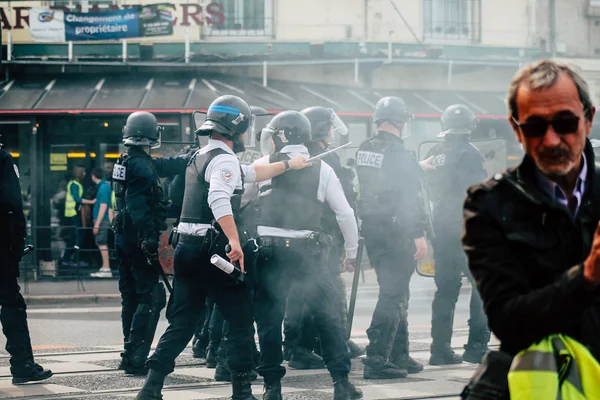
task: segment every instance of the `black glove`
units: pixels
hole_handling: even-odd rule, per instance
[[[148,260],[154,260],[158,258],[158,241],[155,239],[146,239],[142,241],[141,248],[144,254]]]

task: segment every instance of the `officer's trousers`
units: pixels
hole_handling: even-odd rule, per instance
[[[18,375],[30,372],[28,369],[32,368],[34,360],[27,321],[26,306],[25,302],[21,294],[17,279],[18,263],[10,260],[11,256],[0,252],[0,321],[2,325],[3,332],[6,338],[6,350],[11,356],[10,360],[11,372]]]
[[[229,325],[226,342],[227,363],[232,373],[240,373],[249,372],[253,366],[254,345],[253,326],[253,306],[248,284],[239,284],[232,278],[210,263],[210,257],[216,253],[227,259],[224,250],[226,242],[219,245],[215,244],[211,250],[204,250],[198,245],[180,243],[175,250],[174,269],[174,299],[171,305],[169,326],[161,338],[155,351],[149,359],[147,364],[149,368],[166,374],[173,372],[176,358],[185,348],[193,336],[197,321],[200,317],[207,295],[213,299]]]
[[[367,357],[380,356],[386,358],[408,355],[408,327],[407,314],[409,295],[409,284],[416,267],[414,256],[416,249],[413,239],[402,238],[391,229],[382,229],[381,224],[369,224],[368,221],[363,221],[362,230],[371,265],[376,272],[379,288],[379,293],[371,324],[367,330],[367,334],[370,342],[367,348]]]
[[[115,234],[115,247],[119,264],[119,288],[122,300],[122,325],[125,344],[125,355],[133,366],[139,367],[143,366],[150,350],[160,315],[161,310],[165,307],[166,299],[164,288],[159,281],[159,271],[149,265],[141,249],[136,245],[126,240],[123,234]]]
[[[296,301],[305,295],[298,290],[302,288],[302,285],[292,285],[288,300],[284,322],[284,344],[292,349],[297,346],[312,350],[315,344],[315,340],[317,333],[314,323],[314,317],[310,310],[306,305]],[[335,306],[338,311],[344,332],[346,331],[347,317],[347,304],[345,283],[341,275],[341,255],[344,253],[343,244],[332,248],[325,266],[331,274],[335,297]]]
[[[436,348],[442,349],[443,347],[451,344],[455,306],[458,299],[462,283],[462,273],[470,280],[472,285],[470,305],[469,334],[469,345],[481,345],[486,346],[490,337],[490,333],[482,302],[468,267],[466,257],[461,246],[460,232],[445,233],[439,228],[438,233],[432,244],[435,252],[435,274],[434,279],[437,288],[432,305],[432,350]]]
[[[291,301],[298,300],[306,303],[314,316],[316,327],[322,342],[323,352],[322,356],[333,380],[347,376],[350,370],[350,357],[341,324],[338,311],[335,306],[335,296],[331,277],[328,270],[323,267],[319,256],[309,256],[305,248],[268,247],[261,250],[257,266],[257,283],[255,297],[256,317],[261,353],[261,362],[257,372],[267,380],[278,380],[285,375],[285,368],[281,366],[283,361],[282,346],[282,323],[284,316],[287,298],[292,282],[297,285],[303,285],[299,291],[304,294],[304,299],[288,299]]]

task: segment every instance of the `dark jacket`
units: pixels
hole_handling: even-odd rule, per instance
[[[593,149],[588,141],[585,151],[588,168],[585,192],[577,215],[574,219],[567,209],[557,204],[535,185],[535,164],[527,155],[520,165],[470,188],[464,207],[464,221],[463,246],[468,258],[468,263],[482,298],[491,329],[501,342],[501,350],[513,355],[552,333],[565,333],[587,346],[600,361],[600,293],[583,278],[583,262],[590,253],[592,239],[600,218],[600,183],[594,163]]]
[[[0,257],[4,262],[8,256],[12,262],[16,262],[20,261],[25,242],[26,232],[26,223],[23,208],[21,189],[19,180],[13,159],[9,152],[0,148]]]

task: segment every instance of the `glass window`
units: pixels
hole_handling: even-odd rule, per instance
[[[424,0],[423,4],[424,28],[424,39],[463,40],[473,41],[478,39],[479,33],[479,18],[480,0]]]
[[[207,36],[271,36],[273,31],[273,0],[216,0],[213,2],[221,5],[224,18],[223,23],[218,25],[205,25]]]

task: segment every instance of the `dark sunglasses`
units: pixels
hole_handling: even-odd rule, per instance
[[[550,121],[540,118],[534,117],[527,121],[529,122],[522,123],[518,121],[513,117],[512,118],[513,122],[520,128],[524,136],[528,138],[543,137],[546,133],[548,129],[548,126],[552,126],[553,130],[560,135],[572,134],[577,132],[581,117],[573,116],[551,119]]]

